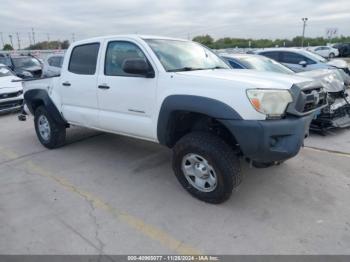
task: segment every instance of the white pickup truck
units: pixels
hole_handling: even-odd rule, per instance
[[[64,145],[66,130],[71,124],[152,141],[173,149],[173,169],[178,180],[187,191],[197,198],[210,203],[221,203],[230,197],[233,188],[241,182],[239,158],[249,159],[252,163],[265,165],[281,162],[294,156],[299,152],[315,112],[326,104],[326,96],[322,86],[306,78],[279,74],[244,70],[233,70],[210,50],[199,44],[185,40],[161,37],[131,35],[102,37],[76,42],[69,47],[63,62],[61,76],[23,82],[25,92],[24,97],[27,111],[34,115],[35,128],[39,140],[47,148],[55,148]]]

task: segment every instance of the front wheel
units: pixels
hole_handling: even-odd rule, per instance
[[[47,110],[42,105],[36,109],[34,117],[34,123],[37,136],[42,145],[50,149],[57,148],[63,145],[65,141],[66,133],[66,128],[64,125],[57,123]]]
[[[240,184],[241,180],[240,171],[240,165],[238,157],[228,144],[227,144],[220,138],[212,134],[204,132],[194,132],[186,135],[178,141],[173,150],[173,169],[177,178],[183,187],[193,196],[203,201],[210,203],[221,203],[228,199],[232,193],[232,189]]]
[[[335,54],[334,53],[330,53],[329,56],[330,60],[331,59],[335,57]]]

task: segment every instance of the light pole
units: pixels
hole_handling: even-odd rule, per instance
[[[14,47],[12,39],[12,35],[10,33],[9,37],[12,49],[13,48],[14,50]]]
[[[302,40],[301,47],[305,46],[304,45],[305,30],[307,21],[308,21],[308,18],[302,18],[303,23],[303,27]]]

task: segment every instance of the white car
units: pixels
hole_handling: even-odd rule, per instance
[[[322,86],[308,78],[265,72],[253,72],[249,70],[231,70],[229,66],[210,50],[199,44],[191,41],[163,37],[127,35],[100,37],[73,43],[67,50],[59,77],[24,81],[25,93],[25,102],[34,119],[35,128],[39,141],[47,148],[55,148],[64,145],[67,126],[76,125],[159,143],[173,149],[173,169],[178,180],[189,193],[201,200],[212,203],[221,203],[230,197],[233,188],[241,182],[239,158],[243,156],[250,161],[263,164],[280,162],[295,156],[300,150],[314,114],[326,105],[326,94]]]
[[[22,80],[16,76],[6,65],[0,64],[0,113],[3,113],[18,110],[20,109],[23,103],[23,88],[21,82],[12,82]]]
[[[317,46],[315,47],[308,47],[307,50],[315,53],[325,58],[329,58],[331,59],[339,56],[339,50],[335,48],[328,46]]]
[[[43,61],[43,75],[41,76],[46,77],[57,76],[60,74],[63,61],[64,57],[64,54],[50,54],[52,55],[48,55]]]
[[[342,69],[345,73],[350,74],[350,70],[347,62],[341,59],[333,59],[329,61],[321,56],[319,55],[303,49],[291,48],[270,48],[266,49],[254,51],[255,54],[263,55],[283,64],[295,72],[308,71],[318,69],[326,69],[337,68]]]

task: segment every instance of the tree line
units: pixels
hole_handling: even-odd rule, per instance
[[[31,45],[24,49],[25,50],[37,50],[56,49],[66,49],[68,48],[70,44],[68,40],[63,40],[65,41],[47,41],[39,42],[35,44]],[[5,44],[3,48],[4,51],[10,51],[15,49],[9,44]]]
[[[209,47],[213,49],[237,48],[257,48],[280,47],[296,47],[301,46],[302,38],[301,36],[294,37],[293,39],[277,39],[273,40],[269,39],[254,39],[232,38],[228,37],[222,38],[215,40],[209,35],[201,35],[193,38],[193,41],[200,43]],[[304,46],[319,46],[326,45],[329,43],[350,43],[350,36],[341,36],[334,38],[330,39],[321,37],[311,38],[304,38]]]

